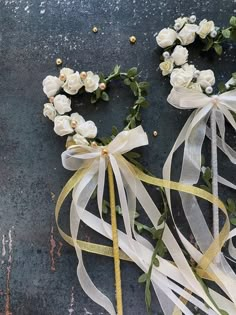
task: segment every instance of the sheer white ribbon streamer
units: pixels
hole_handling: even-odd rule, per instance
[[[203,142],[206,135],[213,141],[212,146],[219,147],[233,163],[236,163],[236,152],[225,142],[225,117],[234,129],[236,129],[236,124],[231,112],[236,112],[236,90],[226,92],[220,95],[215,95],[210,97],[200,92],[191,90],[186,88],[173,88],[168,98],[168,102],[175,107],[179,109],[195,109],[185,124],[178,137],[165,163],[163,170],[163,178],[170,181],[173,155],[178,148],[184,143],[184,152],[180,182],[193,185],[198,182],[201,170],[201,154]],[[184,193],[180,193],[183,208],[193,234],[200,249],[204,253],[212,242],[213,238],[201,210],[195,197]],[[217,267],[221,270],[223,274],[230,274],[232,281],[236,281],[236,276],[222,254],[220,254],[217,263]],[[213,111],[215,113],[211,117],[211,121],[216,120],[212,123],[219,128],[220,137],[216,136],[212,140],[212,132],[207,126],[208,119]],[[217,181],[234,189],[235,185],[218,175],[216,166],[215,171],[215,178],[214,185],[218,185]],[[224,285],[227,291],[230,288],[229,294],[235,302],[235,294],[225,281]],[[187,250],[189,244],[181,233],[178,228],[177,231]],[[171,209],[171,202],[170,191],[167,189],[167,198]],[[232,242],[230,242],[230,250],[232,254]]]
[[[141,236],[134,233],[134,216],[137,198],[151,222],[156,227],[161,214],[141,182],[136,176],[130,164],[122,155],[134,148],[148,144],[147,135],[140,126],[129,131],[124,131],[117,135],[107,147],[95,146],[74,146],[69,148],[62,155],[63,166],[71,171],[86,167],[87,171],[82,179],[74,188],[71,207],[71,233],[79,262],[77,270],[78,278],[82,287],[89,297],[113,315],[116,314],[113,304],[93,283],[87,273],[83,264],[82,253],[76,241],[81,220],[96,231],[108,238],[112,239],[111,226],[103,220],[102,204],[105,180],[105,174],[108,158],[111,163],[116,182],[125,228],[125,233],[119,231],[119,246],[143,271],[147,272],[151,259],[153,248],[151,244]],[[167,225],[163,235],[163,240],[174,261],[175,265],[160,257],[160,267],[154,267],[151,279],[156,293],[162,306],[165,315],[172,315],[175,304],[185,315],[194,315],[187,306],[174,293],[181,295],[207,314],[220,314],[219,310],[208,296],[196,277],[183,254],[181,249]],[[210,266],[210,272],[222,274],[222,284],[221,288],[229,298],[235,301],[236,286],[227,273],[223,273],[213,262]],[[100,219],[85,210],[93,191],[97,186],[97,199]],[[202,254],[185,239],[185,246],[197,262],[201,260]],[[234,304],[229,300],[216,298],[216,302],[219,308],[223,308],[222,303],[227,307],[236,310]],[[194,297],[182,288],[187,289],[195,294]],[[206,302],[209,307],[208,309],[202,301]],[[226,281],[230,289],[225,285]]]

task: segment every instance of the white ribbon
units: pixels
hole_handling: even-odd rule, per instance
[[[231,112],[236,112],[236,90],[229,91],[219,95],[215,95],[210,97],[200,92],[184,88],[173,88],[167,100],[170,104],[179,109],[196,109],[190,116],[180,133],[165,163],[163,170],[163,178],[170,181],[173,156],[179,147],[184,143],[184,153],[180,178],[180,182],[193,185],[198,182],[201,170],[201,154],[203,142],[206,135],[212,140],[212,147],[218,147],[227,155],[231,162],[236,163],[236,152],[225,142],[225,117],[234,129],[236,129],[236,124]],[[203,254],[214,240],[202,212],[195,197],[184,193],[180,193],[183,208],[187,219],[198,246]],[[222,254],[217,258],[217,268],[225,275],[230,274],[232,283],[222,282],[227,293],[235,304],[235,286],[236,276]],[[214,176],[213,191],[217,196],[217,182],[235,189],[235,185],[218,175],[216,153],[212,160],[214,167]],[[195,249],[189,245],[189,242],[177,227],[177,231],[183,243],[191,256],[196,257],[194,253]],[[219,128],[220,137],[215,134],[207,127],[207,122],[211,114],[211,126],[214,125]],[[171,202],[170,191],[166,190],[167,198],[171,209]],[[230,250],[232,254],[232,241]],[[211,268],[215,268],[214,263]]]
[[[81,249],[76,241],[78,235],[80,220],[84,221],[91,228],[108,238],[112,239],[111,226],[103,220],[102,205],[105,181],[105,174],[108,158],[111,164],[115,178],[125,227],[125,233],[119,231],[119,247],[146,273],[150,264],[153,248],[149,242],[134,231],[134,215],[136,208],[136,198],[152,223],[156,227],[161,214],[144,187],[140,180],[136,177],[130,163],[121,155],[135,148],[148,144],[147,136],[141,126],[129,131],[124,131],[118,134],[108,146],[74,146],[69,148],[62,155],[63,166],[71,171],[86,167],[87,171],[83,178],[75,187],[73,191],[71,209],[71,233],[79,262],[78,263],[77,273],[81,286],[90,298],[107,310],[109,314],[116,315],[113,304],[101,291],[97,289],[86,272],[83,262]],[[181,295],[208,314],[221,314],[196,278],[181,249],[167,225],[163,235],[163,240],[174,261],[175,265],[160,257],[160,267],[154,267],[151,279],[156,293],[165,315],[173,315],[175,304],[185,315],[194,315],[187,306],[174,293]],[[85,209],[93,192],[97,186],[97,199],[100,218],[95,216]],[[226,298],[220,299],[215,293],[218,307],[232,308],[236,311],[235,305]],[[193,254],[196,261],[200,261],[203,254],[186,242]],[[211,270],[216,273],[222,271],[212,263]],[[222,290],[231,298],[231,293],[222,285]],[[226,274],[222,273],[224,283],[229,280]],[[187,289],[194,293],[194,297],[182,289]],[[202,301],[208,304],[208,309]]]

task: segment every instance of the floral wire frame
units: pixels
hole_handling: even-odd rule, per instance
[[[92,140],[97,137],[97,128],[94,122],[90,120],[86,121],[82,116],[77,113],[73,113],[69,115],[64,115],[72,110],[71,105],[71,100],[67,95],[70,95],[75,95],[83,91],[92,94],[91,99],[91,103],[96,103],[98,100],[109,101],[109,94],[106,92],[109,85],[112,80],[119,79],[123,81],[125,85],[129,86],[136,98],[134,103],[130,110],[129,114],[126,118],[126,123],[125,130],[131,129],[137,126],[141,120],[141,116],[140,109],[148,106],[148,103],[145,97],[147,94],[148,82],[138,82],[138,71],[136,67],[134,67],[125,72],[120,72],[120,66],[116,66],[108,77],[106,77],[102,74],[95,74],[91,71],[87,72],[83,71],[80,73],[69,68],[61,68],[59,77],[48,75],[43,81],[43,90],[49,99],[48,103],[44,104],[43,114],[54,122],[54,132],[60,136],[68,135],[67,144],[71,145],[74,144],[89,145]],[[108,138],[99,139],[102,144],[106,144],[111,141],[112,137]],[[113,127],[113,136],[117,131],[116,127]],[[64,91],[66,95],[60,93]]]

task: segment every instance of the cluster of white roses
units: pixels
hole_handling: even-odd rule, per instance
[[[196,90],[210,94],[214,91],[212,87],[215,83],[215,78],[213,70],[206,70],[200,71],[196,69],[194,65],[188,64],[188,51],[186,47],[182,47],[194,43],[197,33],[201,39],[205,39],[209,34],[212,38],[217,36],[217,31],[213,21],[202,20],[199,25],[195,24],[196,20],[196,16],[193,15],[189,18],[185,17],[181,17],[175,20],[174,29],[170,28],[164,28],[157,34],[156,39],[158,45],[162,48],[168,48],[175,45],[175,47],[172,53],[165,51],[163,54],[164,61],[160,63],[160,68],[164,76],[170,75],[170,82],[173,87],[184,87]],[[176,44],[180,42],[181,45]]]
[[[55,133],[61,136],[70,135],[69,140],[77,144],[88,144],[87,139],[91,138],[92,139],[96,137],[97,133],[97,128],[93,121],[85,121],[83,117],[77,113],[73,113],[69,116],[64,114],[71,111],[71,99],[63,94],[56,94],[62,89],[68,94],[73,95],[77,94],[80,89],[84,87],[86,92],[92,93],[99,88],[99,76],[90,71],[80,73],[68,68],[61,69],[59,77],[48,75],[43,81],[43,90],[49,99],[48,103],[44,104],[44,108],[43,113],[45,117],[47,117],[54,122],[54,129]]]

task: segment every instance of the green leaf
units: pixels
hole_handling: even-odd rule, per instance
[[[236,217],[232,217],[231,219],[230,217],[230,221],[232,225],[236,226]]]
[[[113,72],[116,74],[119,74],[120,72],[120,68],[122,67],[118,65],[117,64],[114,68]]]
[[[102,206],[102,212],[105,214],[107,214],[109,209],[110,209],[110,205],[108,201],[104,200],[103,199]]]
[[[228,198],[227,201],[227,210],[230,212],[235,212],[236,210],[236,204],[234,200],[230,198]]]
[[[212,189],[209,187],[205,185],[200,185],[200,188],[210,193],[212,192]]]
[[[135,82],[131,82],[130,85],[131,90],[132,90],[134,95],[137,96],[138,94],[138,88]]]
[[[230,38],[231,34],[231,31],[228,29],[223,29],[222,32],[222,36],[223,34],[224,38],[228,38],[226,39]]]
[[[130,79],[129,78],[125,78],[124,80],[124,84],[129,86],[131,83]]]
[[[219,310],[221,314],[222,315],[229,315],[229,313],[224,310],[220,309]]]
[[[119,213],[117,214],[122,215],[122,210],[120,206],[121,205],[116,205],[115,210],[116,208],[116,213]]]
[[[103,91],[101,95],[103,101],[109,101],[109,95],[105,92]]]
[[[229,22],[231,26],[236,27],[236,16],[233,16],[231,17]]]
[[[166,247],[164,243],[160,238],[157,242],[157,248],[158,248],[157,252],[159,256],[163,257],[165,255],[166,251]]]
[[[159,267],[160,263],[158,259],[156,257],[153,261],[153,263],[155,267]]]
[[[130,68],[127,73],[127,75],[129,78],[133,77],[137,75],[137,71],[138,71],[137,67],[132,67],[134,68]]]
[[[152,233],[153,239],[160,239],[161,238],[163,234],[164,228],[160,229],[157,229],[153,228]]]
[[[147,289],[146,287],[145,294],[145,301],[148,312],[150,312],[151,302],[151,294],[149,286]]]
[[[129,158],[137,159],[141,157],[141,154],[133,151],[130,151],[126,153],[125,156]]]
[[[236,81],[236,72],[232,73],[232,79],[233,77]]]
[[[206,51],[207,51],[213,46],[214,40],[212,38],[208,37],[206,37],[206,39],[204,41],[205,45],[203,49],[201,50]]]
[[[147,278],[147,274],[145,273],[141,275],[138,279],[138,283],[142,283],[146,282]]]
[[[216,53],[220,56],[222,54],[223,50],[222,46],[220,44],[216,43],[214,43],[213,47]]]
[[[203,175],[203,177],[204,181],[208,182],[211,178],[212,180],[212,172],[210,168],[208,167],[207,166]]]
[[[149,87],[149,83],[147,82],[141,82],[138,84],[140,89],[143,90],[147,90]]]
[[[96,99],[98,100],[100,97],[101,96],[101,92],[102,92],[100,88],[99,87],[96,91]]]
[[[136,102],[136,104],[142,104],[145,100],[146,99],[142,96],[140,96]]]
[[[92,104],[95,104],[97,101],[96,94],[92,94],[91,99],[92,100],[90,100]]]
[[[236,41],[236,29],[234,29],[231,31],[231,35],[230,38],[234,41]]]
[[[218,89],[220,93],[225,93],[223,92],[227,91],[227,89],[224,82],[220,82],[218,85]]]
[[[116,126],[112,126],[112,135],[115,136],[119,133],[119,132]]]

